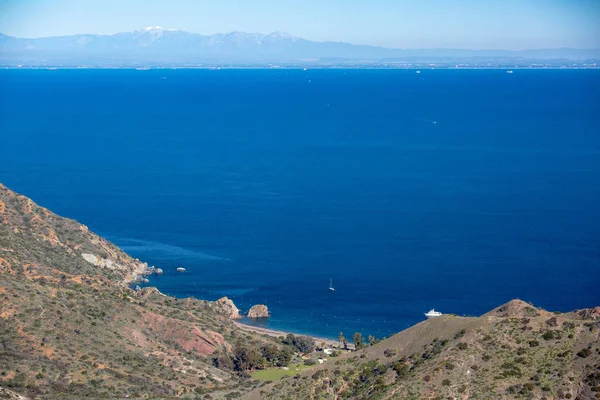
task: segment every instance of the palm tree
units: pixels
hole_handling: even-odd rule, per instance
[[[346,340],[343,334],[343,332],[340,332],[338,336],[338,341],[341,343],[339,344],[345,348],[346,348],[347,341]]]

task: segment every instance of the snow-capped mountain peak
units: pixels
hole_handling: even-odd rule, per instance
[[[166,29],[159,26],[148,26],[148,27],[141,29],[141,31],[146,32],[154,32],[173,31],[177,31],[177,29]]]
[[[265,36],[266,41],[270,41],[272,42],[274,41],[289,40],[293,42],[297,41],[299,38],[282,31],[275,31]]]

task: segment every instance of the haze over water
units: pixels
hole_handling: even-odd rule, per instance
[[[504,71],[496,70],[413,71],[397,70],[56,70],[0,71],[0,182],[59,214],[76,219],[139,258],[166,271],[150,281],[165,293],[213,300],[227,294],[244,311],[257,302],[267,304],[273,315],[267,327],[331,337],[361,331],[366,335],[387,336],[423,319],[423,313],[434,307],[441,312],[478,315],[516,297],[554,311],[600,305],[600,143],[600,72],[593,70]],[[186,267],[185,274],[175,273],[176,267]],[[332,277],[336,292],[327,290]]]

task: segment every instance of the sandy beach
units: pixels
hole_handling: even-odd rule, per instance
[[[254,332],[271,336],[276,337],[286,336],[288,333],[292,333],[295,335],[300,335],[300,334],[264,328],[251,326],[235,321],[234,320],[234,324],[241,329]],[[340,343],[335,340],[317,337],[309,335],[302,335],[312,337],[316,344],[320,346],[320,344],[324,342],[328,345],[335,347],[340,347]],[[353,349],[355,345],[348,343],[348,348]]]

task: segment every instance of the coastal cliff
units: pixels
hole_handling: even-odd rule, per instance
[[[152,272],[145,263],[131,257],[115,245],[90,231],[86,226],[71,219],[60,217],[47,209],[39,206],[30,199],[13,192],[0,183],[0,227],[4,245],[0,251],[3,262],[11,265],[21,263],[26,260],[34,264],[51,261],[54,254],[61,259],[61,270],[70,273],[99,275],[125,286],[137,281],[142,277]],[[62,252],[67,257],[59,257]],[[41,251],[32,251],[38,247]]]
[[[154,270],[145,263],[129,256],[112,243],[89,231],[87,227],[71,219],[63,218],[0,184],[0,386],[12,391],[0,391],[1,396],[23,395],[27,398],[64,399],[99,398],[175,397],[206,390],[216,393],[229,390],[243,382],[232,371],[215,367],[211,359],[217,355],[229,355],[238,339],[238,330],[230,319],[240,317],[238,308],[227,298],[214,302],[192,299],[178,299],[163,294],[155,288],[132,290],[129,284]],[[257,346],[273,340],[250,332],[244,332],[244,342]]]
[[[208,395],[215,399],[238,398],[262,399],[395,398],[594,399],[600,391],[600,307],[562,313],[547,311],[520,300],[513,300],[479,317],[441,316],[426,320],[387,339],[363,341],[357,334],[357,351],[326,348],[314,349],[314,340],[289,334],[268,336],[255,333],[250,327],[239,328],[233,320],[241,317],[239,310],[227,296],[213,302],[191,298],[179,299],[163,294],[155,288],[131,289],[128,285],[154,269],[128,255],[75,220],[65,219],[0,185],[0,396],[17,399],[143,398],[191,398]],[[249,376],[257,370],[299,377],[261,383]],[[254,305],[247,316],[259,319],[270,315],[266,305]],[[292,361],[299,364],[291,371]]]

